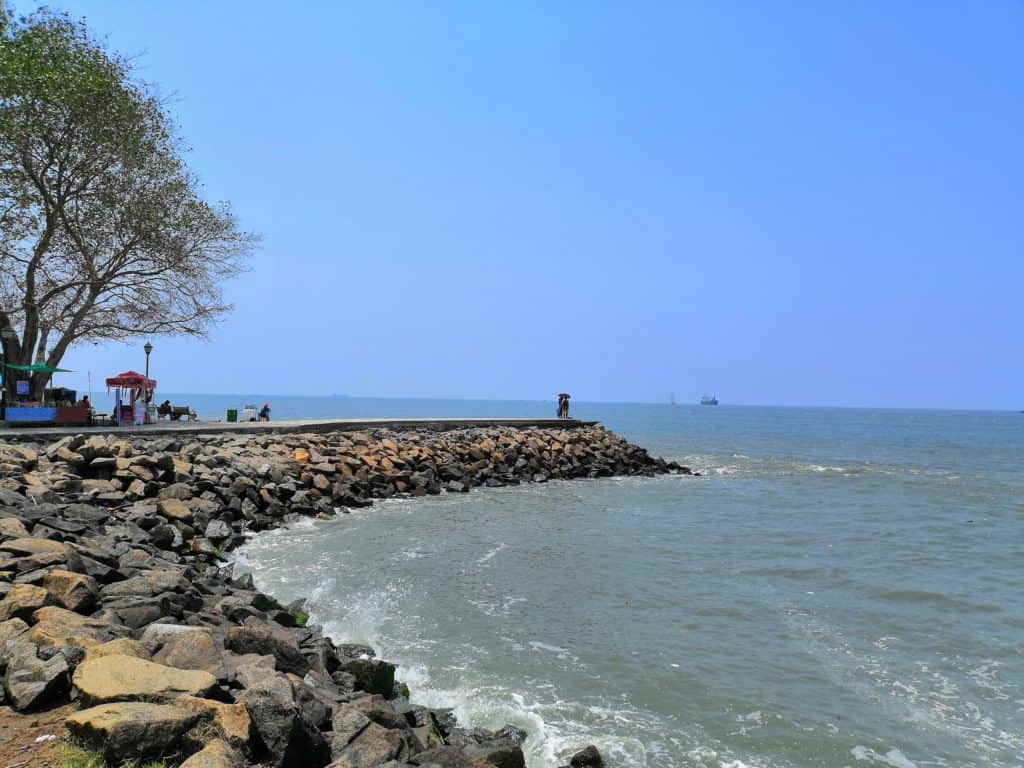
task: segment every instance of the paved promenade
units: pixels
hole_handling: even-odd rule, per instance
[[[374,429],[402,429],[419,428],[441,430],[462,428],[504,426],[560,428],[568,429],[595,425],[600,422],[550,418],[370,418],[366,419],[330,419],[282,420],[266,422],[184,421],[162,421],[144,426],[118,427],[103,425],[88,427],[8,427],[0,421],[0,442],[23,437],[36,440],[48,438],[58,439],[65,435],[91,434],[159,435],[245,433],[276,433],[358,431]]]

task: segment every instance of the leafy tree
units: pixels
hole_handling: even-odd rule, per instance
[[[221,284],[241,270],[257,239],[241,230],[227,203],[209,204],[200,197],[200,184],[182,160],[183,149],[166,108],[147,85],[134,79],[130,62],[91,37],[84,23],[45,10],[18,20],[0,10],[0,324],[6,362],[24,365],[39,361],[56,367],[71,345],[84,341],[124,340],[132,336],[170,334],[201,336],[230,309],[222,295]],[[38,397],[46,376],[32,380]]]

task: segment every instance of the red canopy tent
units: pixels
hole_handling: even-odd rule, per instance
[[[134,424],[141,424],[148,420],[148,405],[152,400],[157,382],[134,371],[126,371],[114,377],[106,378],[108,390],[112,387],[116,388],[114,418],[117,425]]]

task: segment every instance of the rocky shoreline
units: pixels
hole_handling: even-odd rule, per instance
[[[510,726],[495,732],[461,726],[449,712],[410,704],[408,688],[395,681],[395,668],[367,646],[335,643],[316,626],[309,625],[306,604],[283,605],[255,588],[249,576],[236,578],[224,555],[251,535],[308,516],[324,518],[395,495],[417,496],[556,479],[690,472],[686,468],[651,457],[645,450],[599,427],[543,428],[490,427],[437,431],[424,428],[317,434],[247,434],[70,436],[45,446],[11,433],[0,446],[0,704],[21,713],[72,707],[64,723],[71,740],[103,755],[110,765],[153,759],[185,768],[238,768],[245,765],[350,768],[414,766],[522,768],[524,732]],[[572,758],[573,768],[600,765],[600,755],[590,747]]]

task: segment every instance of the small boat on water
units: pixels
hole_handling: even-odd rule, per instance
[[[705,395],[701,398],[700,405],[711,405],[718,406],[719,402],[716,395]]]

